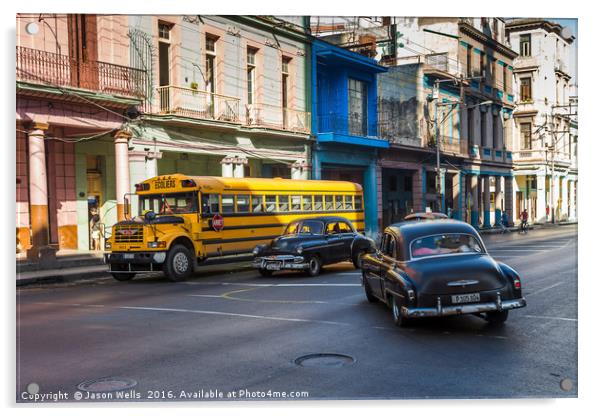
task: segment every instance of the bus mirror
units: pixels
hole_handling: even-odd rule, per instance
[[[149,211],[144,214],[145,221],[150,222],[152,222],[156,217],[156,213],[153,211]]]
[[[127,218],[129,216],[130,212],[130,208],[129,199],[126,194],[126,196],[124,196],[124,214]]]

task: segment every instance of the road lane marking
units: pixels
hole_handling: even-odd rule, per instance
[[[250,287],[354,287],[361,286],[361,283],[282,283],[278,284],[260,283],[245,283],[223,282],[180,282],[188,284],[209,285],[237,286]]]
[[[529,294],[529,296],[533,296],[534,295],[539,294],[546,291],[561,285],[565,283],[564,280],[563,282],[559,282],[552,285],[538,290]]]
[[[577,322],[578,320],[574,318],[555,317],[551,316],[547,316],[527,315],[522,315],[525,317],[529,318],[542,319],[546,319],[559,320],[566,321]]]

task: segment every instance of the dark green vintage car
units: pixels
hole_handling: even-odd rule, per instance
[[[322,216],[296,220],[289,224],[282,235],[276,238],[269,244],[257,245],[253,251],[255,257],[253,265],[264,276],[270,276],[274,271],[287,270],[305,271],[311,276],[318,276],[323,265],[352,260],[355,266],[359,268],[361,256],[374,246],[372,240],[357,232],[349,220],[343,217],[331,216]]]
[[[459,221],[447,219],[434,219],[427,221],[410,221],[391,225],[385,229],[379,249],[375,248],[361,258],[362,279],[367,299],[371,302],[381,301],[390,307],[396,325],[403,326],[413,318],[469,314],[473,314],[483,317],[493,324],[500,324],[506,321],[510,309],[525,307],[527,303],[522,296],[520,276],[510,267],[493,259],[488,253],[477,231],[469,224]]]

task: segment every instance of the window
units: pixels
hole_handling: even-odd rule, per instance
[[[430,236],[416,239],[411,242],[410,247],[411,254],[413,258],[443,255],[473,253],[483,253],[484,250],[476,238],[468,234],[443,234],[441,235]]]
[[[466,77],[471,77],[472,75],[472,46],[468,45],[466,49]]]
[[[334,196],[332,195],[326,195],[325,198],[325,210],[330,211],[334,210]]]
[[[524,34],[520,35],[520,43],[519,47],[521,56],[527,56],[525,57],[531,56],[531,35],[529,34]]]
[[[248,104],[255,104],[255,81],[256,61],[256,57],[257,49],[248,47],[247,50],[247,92]]]
[[[336,198],[336,210],[338,211],[343,210],[343,196],[341,195],[337,195]]]
[[[343,197],[345,202],[344,209],[347,210],[352,210],[353,208],[353,202],[352,197],[351,195],[347,195]]]
[[[278,197],[279,207],[279,211],[281,212],[285,212],[289,211],[289,196],[287,195],[281,195],[279,196]]]
[[[503,91],[506,92],[508,91],[508,86],[507,75],[508,73],[507,66],[505,63],[502,67],[502,77],[503,87]]]
[[[266,212],[275,212],[276,210],[276,204],[277,204],[275,195],[266,195],[265,198]]]
[[[169,60],[170,36],[171,25],[164,23],[159,23],[158,29],[159,37],[158,59],[159,63],[159,86],[166,86],[170,85],[170,64]],[[164,97],[164,94],[161,94],[161,104],[162,108],[169,108],[168,97]]]
[[[467,113],[467,136],[469,148],[470,147],[474,145],[474,134],[473,127],[474,117],[474,113],[475,109],[473,108],[468,108]]]
[[[170,39],[170,35],[171,25],[166,23],[159,23],[158,28],[159,39],[163,39],[169,41]]]
[[[250,209],[250,195],[237,195],[236,200],[236,207],[237,205],[236,211],[239,213],[249,213]]]
[[[338,222],[340,233],[352,233],[353,231],[349,224],[345,222]]]
[[[198,212],[198,194],[195,192],[188,192],[186,193],[165,194],[145,195],[139,197],[139,204],[140,212],[148,211],[152,211],[160,215],[185,214]]]
[[[225,213],[233,213],[234,211],[234,196],[232,195],[223,195],[222,198],[222,212]]]
[[[355,196],[354,197],[354,204],[355,210],[360,210],[363,208],[362,205],[362,197],[361,195],[357,195]]]
[[[367,87],[365,82],[353,79],[348,79],[348,100],[349,126],[349,134],[359,136],[367,136]]]
[[[528,150],[532,149],[531,134],[531,129],[532,131],[531,123],[520,123],[521,149]]]
[[[293,195],[295,196],[291,196],[291,210],[294,211],[301,211],[301,203],[302,199],[301,196],[297,195]]]
[[[206,74],[205,78],[206,84],[206,91],[213,93],[216,91],[215,84],[215,72],[216,50],[216,43],[217,39],[215,36],[207,34],[205,39],[206,61]]]
[[[202,213],[205,214],[219,213],[219,194],[202,194]]]
[[[494,57],[490,56],[489,57],[489,63],[491,70],[491,84],[493,87],[497,87],[497,78],[496,80],[497,75],[497,71],[496,70],[497,66],[497,61]]]
[[[480,116],[481,124],[481,146],[486,146],[488,142],[487,127],[487,117],[484,115],[487,113],[481,113],[481,118]]]
[[[529,77],[525,78],[521,78],[520,81],[520,95],[521,101],[525,102],[526,101],[532,101],[532,90],[531,79],[532,78]]]
[[[320,211],[324,210],[324,195],[315,195],[314,198],[314,210],[316,211]]]
[[[263,196],[261,195],[253,195],[251,205],[252,203],[252,209],[253,213],[256,213],[263,212]]]
[[[323,224],[321,221],[311,220],[305,220],[303,221],[297,221],[293,222],[287,226],[284,233],[285,235],[302,233],[315,234],[322,234],[323,230]]]
[[[382,245],[382,252],[387,256],[394,258],[396,258],[396,242],[395,237],[390,234],[386,233],[383,238]]]
[[[291,62],[291,58],[286,57],[282,57],[282,108],[288,108],[288,92],[289,84],[288,80],[289,76],[289,63]]]
[[[301,208],[305,211],[312,211],[312,197],[310,196],[303,196],[303,208]]]

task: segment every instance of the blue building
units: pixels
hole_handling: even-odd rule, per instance
[[[365,219],[366,234],[374,237],[379,230],[378,205],[380,198],[380,187],[377,180],[377,171],[378,150],[388,148],[390,142],[380,137],[377,107],[377,74],[388,70],[379,65],[372,59],[320,40],[315,39],[312,46],[312,133],[316,138],[312,162],[314,179],[344,180],[362,184],[364,191]]]

